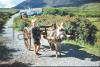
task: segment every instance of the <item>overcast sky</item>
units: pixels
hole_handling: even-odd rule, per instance
[[[0,8],[10,8],[22,2],[23,1],[25,0],[0,0]]]

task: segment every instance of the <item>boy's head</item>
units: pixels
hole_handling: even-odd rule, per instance
[[[36,27],[37,26],[36,19],[32,19],[31,23],[32,25],[32,27]]]

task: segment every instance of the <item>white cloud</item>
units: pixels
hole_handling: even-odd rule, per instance
[[[0,0],[0,8],[10,8],[17,5],[18,4],[26,0]]]
[[[3,8],[9,8],[15,6],[12,1],[13,0],[0,0],[0,7]]]

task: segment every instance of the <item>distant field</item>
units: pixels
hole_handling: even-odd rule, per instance
[[[55,8],[51,7],[47,7],[43,8],[43,11],[46,15],[47,13],[50,14],[56,14],[54,13],[58,14],[63,15],[61,14],[66,15],[71,15],[69,14],[73,15],[80,16],[84,17],[82,16],[87,17],[100,17],[100,3],[89,3],[91,4],[86,4],[79,7],[59,7]]]
[[[18,9],[6,8],[0,8],[0,12],[13,14],[17,13],[19,10]]]

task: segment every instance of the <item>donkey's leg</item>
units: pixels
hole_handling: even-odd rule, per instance
[[[58,47],[57,43],[54,43],[56,53],[56,57],[58,57]]]
[[[59,50],[59,54],[61,57],[61,45],[59,41],[58,45],[59,47],[58,52]]]

